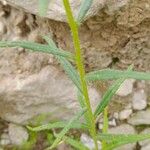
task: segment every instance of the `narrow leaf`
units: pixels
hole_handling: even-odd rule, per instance
[[[32,131],[37,132],[45,130],[55,129],[60,128],[64,128],[66,126],[67,122],[63,122],[59,121],[61,122],[50,123],[36,127],[33,127],[27,126],[28,129]],[[84,124],[79,123],[81,122],[77,122],[73,124],[71,128],[76,129],[85,129],[88,127]]]
[[[47,11],[50,0],[38,0],[39,10],[40,17],[41,16],[45,16]]]
[[[94,116],[97,117],[102,111],[103,113],[103,111],[107,105],[108,105],[110,101],[117,91],[121,85],[125,80],[125,78],[120,78],[122,79],[119,79],[107,90],[102,99],[102,100],[97,107],[95,111]],[[126,72],[130,72],[131,71],[131,67],[130,66]]]
[[[65,135],[71,128],[73,124],[79,120],[87,110],[88,109],[84,109],[82,110],[79,112],[78,112],[76,116],[71,119],[68,123],[62,130],[58,135],[57,133],[57,138],[56,139],[52,145],[52,146],[47,149],[53,149],[54,148],[58,145]]]
[[[104,80],[112,80],[120,78],[133,78],[139,80],[150,80],[150,73],[145,73],[141,72],[133,71],[128,72],[124,71],[109,69],[103,69],[105,70],[96,71],[89,73],[86,75],[86,79],[89,81]]]
[[[113,149],[121,146],[124,145],[137,142],[142,141],[148,139],[150,139],[150,134],[139,134],[141,135],[135,134],[117,134],[119,135],[115,134],[104,134],[100,133],[99,135],[98,133],[97,139],[102,141],[106,141],[107,142],[107,146],[106,150],[111,150]]]
[[[63,140],[68,144],[69,144],[76,149],[81,150],[88,150],[88,148],[79,141],[76,140],[69,137],[65,136]]]
[[[31,49],[29,50],[41,52],[48,53],[55,55],[61,56],[72,60],[73,58],[74,60],[74,58],[73,54],[70,53],[62,50],[56,51],[53,50],[56,49],[55,47],[42,44],[32,42],[24,41],[16,41],[12,42],[8,41],[0,41],[0,46],[1,48],[8,47],[21,47],[27,49]]]
[[[82,1],[78,15],[77,19],[77,23],[80,24],[84,19],[86,15],[92,4],[93,0],[82,0]]]

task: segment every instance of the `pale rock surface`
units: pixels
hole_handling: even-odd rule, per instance
[[[83,133],[80,138],[81,142],[87,147],[90,149],[88,150],[92,150],[96,147],[95,146],[93,139],[91,139],[88,135]],[[98,149],[101,150],[101,143],[99,140],[98,145]]]
[[[54,20],[62,21],[66,21],[66,17],[65,12],[63,5],[63,1],[61,0],[53,0],[49,5],[46,17],[47,17]],[[27,11],[31,13],[38,14],[38,1],[36,0],[18,0],[7,0],[8,3],[16,7],[21,7],[25,9]],[[93,3],[93,4],[87,15],[87,18],[96,14],[99,10],[103,8],[106,2],[105,0],[94,0]],[[79,8],[81,4],[81,0],[76,1],[72,0],[70,0],[70,4],[72,8],[74,14],[76,17],[79,11]]]
[[[124,82],[120,87],[116,93],[117,95],[122,96],[126,96],[132,93],[133,89],[133,83],[136,81],[133,79],[128,79],[124,81]]]
[[[10,123],[8,129],[9,136],[11,143],[11,144],[16,145],[21,145],[28,140],[29,136],[27,131],[24,127]]]
[[[122,110],[119,114],[119,118],[120,120],[124,120],[128,118],[129,118],[133,111],[131,110],[133,109],[124,109],[126,110]]]
[[[132,126],[128,124],[122,124],[122,125],[112,128],[111,128],[107,131],[112,134],[135,134],[136,132],[133,126]],[[117,148],[114,150],[134,150],[134,149],[136,145],[136,143],[132,143],[134,144],[128,144]]]
[[[144,91],[145,90],[137,90],[139,91],[135,91],[133,95],[132,103],[134,111],[135,110],[142,110],[146,108],[147,104],[147,97]]]
[[[70,79],[62,72],[57,69],[56,67],[52,66],[48,66],[43,68],[40,72],[27,76],[21,74],[10,76],[3,77],[3,80],[0,80],[0,95],[1,99],[0,104],[0,116],[4,119],[15,123],[22,124],[26,123],[30,120],[39,115],[44,114],[49,116],[49,119],[46,120],[55,120],[59,119],[62,120],[71,118],[77,111],[79,107],[76,95],[77,90]],[[93,88],[89,87],[89,91],[90,95],[92,108],[94,109],[101,98],[97,91]]]
[[[1,146],[5,146],[11,144],[10,138],[8,134],[7,133],[3,133],[0,138],[0,144]]]
[[[122,7],[126,5],[130,0],[110,0],[94,0],[92,5],[90,9],[87,14],[86,19],[95,15],[100,11],[98,10],[100,10],[105,7],[107,8],[106,11],[108,14],[112,14],[116,11],[120,9]],[[46,17],[50,18],[51,19],[61,21],[65,21],[66,23],[66,18],[65,11],[64,9],[62,0],[53,0],[49,5]],[[38,14],[38,1],[36,0],[23,0],[25,1],[19,0],[7,0],[5,1],[12,5],[16,7],[21,7],[25,9],[27,11],[31,13]],[[70,0],[70,4],[72,8],[75,17],[76,15],[77,17],[81,3],[82,0],[74,1],[75,0]]]
[[[133,125],[150,125],[150,109],[148,109],[144,111],[138,111],[137,113],[133,114],[133,116],[132,117],[128,119],[128,123],[129,123]]]
[[[142,148],[143,147],[144,150],[144,147],[148,147],[149,146],[150,148],[150,139],[146,139],[148,140],[140,141],[139,144]],[[140,134],[150,134],[150,128],[148,128],[144,129],[141,133],[140,131]]]
[[[142,147],[141,146],[141,150],[150,150],[150,144],[147,145]]]

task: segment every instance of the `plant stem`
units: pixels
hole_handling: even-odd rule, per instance
[[[70,26],[73,39],[74,47],[75,49],[76,63],[80,78],[81,82],[82,89],[84,97],[86,108],[87,106],[87,113],[86,117],[87,123],[90,126],[89,131],[94,141],[95,145],[95,149],[98,150],[98,146],[96,136],[95,119],[93,114],[92,111],[90,103],[89,96],[88,92],[87,85],[85,78],[85,69],[83,63],[83,56],[82,58],[80,43],[78,30],[78,26],[74,19],[69,2],[68,0],[63,0],[64,5],[68,20],[69,26]]]
[[[105,135],[108,131],[108,108],[107,106],[104,110],[103,115],[103,129],[102,131]],[[104,141],[102,141],[102,150],[106,150],[107,146],[107,143]]]

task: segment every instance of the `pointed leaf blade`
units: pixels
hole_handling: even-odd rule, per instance
[[[76,140],[66,136],[65,135],[64,140],[67,144],[69,144],[76,149],[81,150],[90,150],[88,148],[79,141]]]
[[[87,81],[91,81],[104,80],[111,80],[118,79],[123,77],[124,78],[131,78],[139,80],[150,80],[150,73],[148,73],[133,71],[129,72],[117,70],[111,69],[103,69],[105,70],[95,71],[87,74],[86,77]]]
[[[50,123],[36,127],[33,127],[27,126],[28,129],[34,132],[37,132],[47,130],[60,128],[64,128],[66,126],[67,122],[65,122],[59,121],[61,122]],[[88,127],[84,124],[79,123],[81,122],[77,122],[73,124],[72,127],[74,129],[85,129]]]
[[[70,53],[62,50],[56,51],[52,50],[56,48],[52,46],[51,47],[47,45],[37,43],[25,41],[12,41],[14,42],[6,41],[0,41],[0,46],[1,48],[8,47],[20,47],[34,51],[48,53],[55,55],[61,56],[72,60],[74,59],[74,56]]]
[[[102,99],[102,100],[97,107],[94,113],[95,118],[96,117],[102,112],[103,112],[103,111],[110,101],[111,99],[115,94],[121,85],[125,80],[125,78],[120,78],[122,79],[119,79],[107,90]],[[128,72],[130,72],[132,67],[133,66],[130,66],[127,71]]]
[[[56,147],[60,142],[68,131],[72,128],[73,124],[81,118],[81,115],[82,117],[87,110],[88,109],[82,109],[81,111],[77,113],[77,115],[72,118],[68,123],[62,130],[58,135],[57,133],[57,138],[56,139],[50,148],[47,149],[52,149]]]

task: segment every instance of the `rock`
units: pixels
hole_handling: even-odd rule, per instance
[[[123,84],[121,86],[116,93],[118,96],[126,96],[132,93],[133,87],[133,83],[136,81],[132,79],[128,79],[126,80],[125,80]]]
[[[117,112],[116,111],[113,115],[113,116],[115,119],[119,119],[119,113]]]
[[[147,145],[142,147],[141,146],[141,150],[150,150],[150,144]]]
[[[150,147],[150,139],[146,139],[148,140],[140,141],[139,144],[142,148],[143,146],[143,148],[148,146],[149,145]],[[148,128],[144,129],[141,133],[140,131],[140,134],[150,134],[150,128]]]
[[[0,22],[0,35],[5,33],[7,29],[6,28],[5,24],[1,21]]]
[[[112,128],[111,128],[107,131],[112,134],[135,134],[136,132],[134,128],[133,127],[133,126],[126,124],[122,124],[122,125]],[[133,150],[135,148],[136,144],[137,143],[132,143],[134,144],[128,144],[117,148],[114,150]]]
[[[21,145],[28,140],[29,136],[27,131],[24,127],[10,123],[8,129],[8,131],[10,139],[12,145]]]
[[[55,0],[55,1],[50,3],[48,9],[46,17],[50,18],[50,19],[62,21],[66,21],[66,17],[65,12],[63,5],[63,1],[61,0]],[[38,5],[38,1],[36,0],[31,0],[33,1],[27,0],[26,0],[23,4],[21,0],[7,0],[8,3],[16,7],[21,7],[25,9],[27,11],[31,13],[38,14],[39,14]],[[94,0],[93,3],[93,4],[87,15],[87,17],[93,16],[94,15],[101,9],[102,9],[105,3],[105,0]],[[81,0],[78,1],[70,0],[70,3],[73,11],[75,15],[76,16],[77,16],[79,9],[79,8],[81,4]]]
[[[147,111],[138,111],[137,113],[133,114],[133,116],[132,117],[128,119],[128,123],[129,123],[135,126],[136,124],[136,126],[139,125],[150,125],[150,109],[145,110]]]
[[[142,110],[146,108],[147,104],[147,98],[145,93],[144,90],[139,90],[135,92],[134,92],[132,101],[133,109],[136,110]]]
[[[85,146],[89,148],[89,150],[93,150],[95,147],[93,139],[92,139],[87,135],[83,133],[80,138],[81,141]],[[98,141],[98,146],[99,150],[101,150],[101,143],[102,142]]]
[[[3,133],[1,136],[0,145],[5,146],[11,144],[10,138],[8,134],[7,133]]]
[[[114,127],[117,125],[116,120],[115,118],[111,118],[113,119],[109,120],[109,126]]]
[[[74,150],[71,148],[72,147],[65,144],[65,143],[62,143],[58,145],[57,150]]]
[[[122,110],[119,114],[119,118],[120,120],[124,120],[128,118],[129,118],[129,117],[132,113],[132,109],[124,109],[126,110]]]
[[[17,74],[14,76],[7,76],[2,78],[4,79],[0,81],[0,95],[1,99],[0,104],[0,116],[4,119],[11,122],[19,124],[24,124],[32,120],[39,115],[43,115],[48,116],[46,120],[59,120],[63,120],[70,119],[78,111],[79,107],[79,103],[78,103],[76,94],[77,90],[70,79],[66,75],[60,71],[55,67],[51,66],[47,66],[38,73],[33,74],[28,76],[21,74]],[[89,91],[90,95],[92,108],[94,109],[99,102],[101,98],[96,89],[89,87]]]

